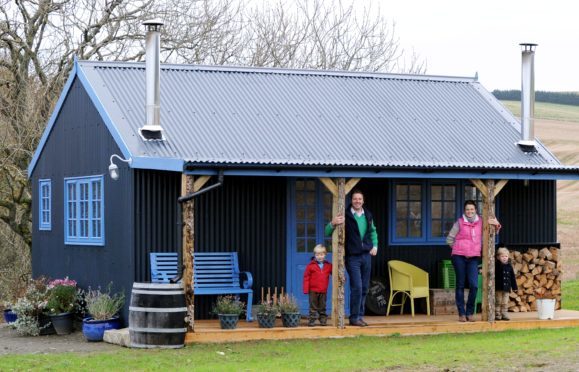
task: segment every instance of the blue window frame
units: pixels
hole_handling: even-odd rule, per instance
[[[51,179],[40,179],[39,182],[39,230],[51,230]]]
[[[403,181],[393,181],[390,188],[391,192],[390,225],[389,243],[395,245],[429,244],[438,245],[444,245],[447,236],[454,223],[461,214],[464,201],[471,199],[477,201],[478,213],[482,213],[482,194],[469,181],[457,180],[405,180]]]
[[[457,189],[458,185],[455,183],[436,183],[432,182],[429,188],[430,198],[430,222],[427,234],[430,240],[434,240],[445,239],[457,218]]]
[[[405,241],[421,241],[424,234],[423,227],[424,227],[423,220],[423,200],[425,199],[423,194],[424,186],[419,182],[401,182],[394,185],[394,204],[395,216],[393,219],[395,228],[394,231],[396,240]]]
[[[328,252],[331,252],[331,237],[324,237],[325,223],[331,220],[332,196],[330,192],[316,179],[298,178],[292,184],[293,187],[294,213],[296,252],[306,253],[310,252],[317,243],[324,244],[327,248]]]
[[[64,199],[65,203],[65,244],[82,245],[104,245],[104,201],[103,176],[94,176],[90,177],[65,178],[65,195]]]

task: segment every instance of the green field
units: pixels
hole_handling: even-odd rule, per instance
[[[563,121],[579,122],[579,106],[566,105],[540,102],[535,102],[535,118],[540,119]],[[515,116],[520,117],[520,101],[501,101],[501,103],[511,111]]]

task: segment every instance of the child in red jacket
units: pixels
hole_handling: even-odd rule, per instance
[[[307,266],[304,273],[303,289],[304,293],[309,295],[309,321],[308,326],[313,327],[316,319],[319,319],[321,326],[327,326],[326,302],[327,296],[327,291],[329,283],[329,278],[332,272],[332,264],[325,260],[326,253],[326,249],[323,245],[319,244],[314,249],[314,256],[311,261]]]

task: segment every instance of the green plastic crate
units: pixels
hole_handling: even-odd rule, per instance
[[[440,277],[439,275],[440,281],[439,286],[444,289],[455,288],[456,286],[456,282],[455,273],[454,269],[450,260],[442,260],[439,265],[440,273]]]

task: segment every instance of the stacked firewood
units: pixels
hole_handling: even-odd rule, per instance
[[[560,309],[561,299],[561,281],[562,273],[559,249],[553,247],[549,248],[546,247],[541,249],[529,249],[526,253],[522,253],[515,251],[510,252],[511,261],[513,265],[517,280],[518,291],[511,292],[509,306],[509,311],[514,312],[520,312],[537,311],[536,299],[545,298],[556,299],[556,309]]]

